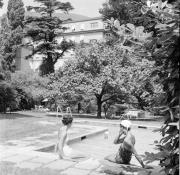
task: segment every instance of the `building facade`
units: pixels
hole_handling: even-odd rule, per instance
[[[98,18],[92,18],[84,20],[77,21],[73,21],[66,23],[63,24],[63,26],[68,28],[64,33],[64,37],[65,39],[74,41],[77,43],[81,42],[82,41],[86,43],[88,43],[94,41],[103,40],[104,36],[104,24],[101,17],[96,17]]]
[[[64,32],[62,37],[56,39],[60,43],[63,39],[75,41],[73,42],[78,43],[83,42],[87,43],[92,42],[103,41],[105,38],[107,34],[105,31],[105,26],[102,17],[91,18],[87,17],[79,20],[77,19],[61,24],[68,29],[64,31]],[[19,71],[38,71],[40,66],[42,62],[42,56],[40,55],[35,55],[30,59],[25,59],[26,56],[32,52],[27,48],[22,48],[17,52],[16,65],[16,70]],[[73,51],[70,50],[64,54],[63,58],[59,59],[55,65],[55,70],[59,69],[63,65],[65,61],[73,57],[74,55]]]

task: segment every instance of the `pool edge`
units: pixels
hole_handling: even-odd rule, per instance
[[[69,139],[68,144],[72,144],[74,143],[88,138],[102,133],[109,130],[107,129],[109,128],[100,128],[102,129],[98,129],[95,131],[89,133],[83,134],[82,134],[79,136]],[[47,152],[48,153],[47,151],[42,151],[45,150],[51,147],[55,147],[56,143],[52,144],[53,143],[49,144],[43,147],[39,148],[33,151],[43,152]]]

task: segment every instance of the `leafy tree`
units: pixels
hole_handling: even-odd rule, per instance
[[[160,165],[164,167],[167,174],[179,174],[179,119],[180,113],[179,109],[180,89],[179,67],[180,63],[179,56],[180,58],[179,43],[180,45],[179,28],[179,8],[180,4],[179,1],[175,1],[171,4],[166,1],[161,3],[161,1],[155,4],[153,3],[147,4],[147,12],[149,11],[153,12],[156,16],[158,20],[156,26],[155,25],[157,35],[153,38],[151,43],[149,43],[148,47],[152,52],[152,57],[156,63],[156,71],[153,73],[157,76],[159,76],[159,80],[163,87],[164,92],[162,105],[164,105],[163,110],[165,114],[165,122],[160,131],[162,134],[163,138],[158,142],[157,146],[159,149],[159,153],[155,154],[147,154],[151,160],[160,160]]]
[[[63,19],[59,19],[59,18],[55,16],[55,11],[59,10],[67,12],[73,9],[70,3],[68,2],[64,3],[56,0],[44,0],[46,1],[39,0],[35,0],[36,3],[37,1],[40,5],[35,7],[31,6],[30,6],[26,9],[30,10],[34,10],[39,14],[41,14],[39,16],[31,17],[27,17],[26,24],[27,37],[31,37],[31,43],[27,43],[33,47],[33,50],[32,55],[28,55],[30,57],[36,54],[38,54],[42,55],[43,59],[42,65],[40,67],[42,76],[43,75],[48,74],[54,72],[54,65],[60,57],[62,57],[64,53],[65,52],[70,48],[73,46],[72,42],[68,42],[64,40],[59,44],[57,40],[57,38],[61,36],[62,37],[63,32],[66,28],[62,26]]]
[[[127,1],[121,0],[109,0],[109,2],[103,4],[103,6],[99,11],[102,15],[104,19],[105,20],[109,19],[110,20],[112,18],[117,19],[120,21],[121,25],[124,24],[130,23],[135,25],[138,26],[144,26],[146,29],[154,26],[154,22],[153,20],[151,21],[150,19],[154,18],[150,12],[145,14],[142,14],[142,8],[145,4],[146,3],[145,1],[137,0],[125,0]]]
[[[50,92],[48,92],[49,90],[50,79],[47,77],[40,77],[38,74],[30,72],[17,72],[12,74],[11,81],[13,86],[16,87],[17,90],[21,91],[22,88],[22,93],[23,95],[25,91],[26,94],[31,94],[31,95],[34,100],[35,101],[42,100],[47,97]]]
[[[25,89],[21,87],[16,87],[15,85],[15,89],[17,92],[16,100],[17,102],[17,108],[20,110],[26,110],[24,109],[29,110],[32,108],[34,108],[35,99],[33,97],[31,93],[27,92],[26,91],[26,87]]]
[[[107,15],[104,15],[104,19],[109,26],[109,30],[115,37],[110,38],[109,43],[113,44],[117,42],[124,51],[124,60],[128,59],[126,55],[130,55],[133,57],[138,57],[134,60],[138,60],[131,69],[135,72],[129,80],[129,81],[126,85],[130,89],[131,93],[130,94],[136,98],[138,103],[138,108],[142,109],[149,108],[154,102],[154,97],[161,91],[158,87],[159,92],[155,88],[159,84],[152,79],[151,74],[154,69],[154,61],[146,59],[151,57],[151,53],[146,50],[145,46],[150,42],[153,35],[153,31],[147,32],[151,28],[144,24],[144,26],[138,26],[141,24],[135,19],[141,19],[142,21],[149,22],[146,18],[146,14],[142,15],[142,7],[145,2],[137,1],[132,1],[129,3],[119,0],[113,0],[105,4],[103,9],[101,9],[102,14],[107,14]],[[128,11],[129,18],[125,18],[122,20],[121,16],[122,16],[121,12],[126,14]],[[122,11],[125,7],[127,10],[126,12]],[[108,15],[114,14],[114,16],[109,16]],[[107,10],[110,9],[110,12]],[[136,5],[137,9],[135,7]]]
[[[74,72],[74,64],[70,61],[69,60],[66,66],[68,66],[64,69],[61,69],[57,72],[53,74],[50,75],[50,78],[52,83],[49,85],[50,89],[48,96],[49,101],[57,107],[59,105],[64,111],[66,107],[71,107],[71,110],[75,110],[75,106],[78,106],[78,103],[84,101],[84,105],[85,104],[90,101],[89,100],[91,97],[90,98],[83,93],[77,92],[75,88],[82,82],[83,75]]]
[[[7,16],[10,27],[11,25],[11,30],[15,30],[18,26],[19,27],[23,28],[23,24],[25,15],[25,12],[24,5],[22,0],[9,0],[8,3],[7,12]]]
[[[97,43],[93,45],[91,44],[85,47],[79,46],[82,48],[77,48],[76,58],[72,63],[67,65],[64,69],[58,86],[56,86],[62,94],[78,94],[82,95],[86,99],[90,98],[92,99],[96,98],[97,108],[97,117],[101,117],[102,107],[103,103],[107,102],[111,100],[121,103],[124,103],[126,99],[126,90],[124,87],[125,80],[129,72],[129,70],[122,64],[124,64],[122,56],[122,52],[121,48],[117,47],[110,46],[103,43]]]
[[[157,84],[155,84],[155,80],[151,78],[151,74],[154,70],[154,62],[150,61],[149,61],[146,59],[141,59],[143,60],[136,62],[138,63],[131,67],[133,73],[131,75],[133,76],[130,76],[126,85],[129,90],[130,96],[132,96],[136,98],[137,102],[133,104],[130,100],[129,103],[135,106],[140,109],[144,110],[151,107],[152,103],[153,103],[153,99],[156,93],[159,93],[159,89],[157,89]]]
[[[138,40],[146,47],[143,47],[144,51],[149,52],[146,57],[148,59],[155,60],[155,69],[152,73],[152,77],[156,76],[157,80],[163,88],[164,93],[162,97],[161,104],[162,108],[164,108],[165,122],[160,131],[163,137],[159,142],[156,142],[159,150],[158,154],[151,153],[147,153],[147,158],[150,162],[156,160],[160,160],[160,165],[165,168],[166,174],[179,174],[179,115],[179,103],[180,95],[179,64],[180,66],[179,59],[180,55],[178,47],[180,42],[179,37],[179,5],[180,5],[178,1],[163,1],[165,2],[159,1],[147,1],[146,5],[141,6],[141,11],[143,15],[152,14],[151,18],[147,19],[147,22],[153,22],[153,29],[150,25],[146,28],[154,32],[152,36],[149,37],[149,40]],[[116,33],[121,36],[122,32],[120,30],[121,26],[113,21],[114,25],[117,30]],[[120,1],[116,1],[111,0],[112,4],[116,10],[122,4],[116,3]]]
[[[6,112],[6,109],[9,108],[12,110],[17,109],[21,110],[22,109],[30,109],[33,107],[34,103],[33,94],[34,96],[33,91],[31,93],[29,87],[25,86],[26,83],[25,83],[27,78],[24,76],[26,79],[23,79],[22,77],[23,77],[21,73],[20,72],[16,73],[13,74],[7,71],[5,71],[2,69],[0,69],[0,74],[2,79],[0,81],[0,112]],[[33,74],[28,74],[29,76]],[[21,75],[21,79],[20,76],[20,74]],[[33,86],[32,84],[31,86]]]
[[[69,94],[83,94],[83,96],[95,97],[97,102],[98,114],[99,118],[101,115],[102,105],[107,113],[110,106],[116,103],[123,103],[127,102],[132,103],[127,96],[136,96],[135,91],[138,89],[142,92],[140,100],[143,101],[142,108],[150,104],[147,100],[151,96],[153,96],[154,89],[154,84],[150,84],[147,77],[150,77],[150,73],[153,71],[154,62],[146,60],[137,54],[133,54],[136,47],[120,45],[121,41],[113,45],[114,46],[103,43],[101,44],[99,43],[83,47],[82,45],[77,49],[76,58],[75,64],[68,66],[61,73],[61,80],[59,83],[61,87],[58,91],[65,93],[69,92]],[[144,89],[146,93],[140,89]],[[146,83],[143,82],[147,79]],[[59,87],[57,84],[56,87]]]
[[[0,83],[0,112],[4,112],[5,113],[7,109],[7,108],[11,108],[12,109],[16,107],[16,90],[10,86],[12,85],[4,81],[3,81],[1,82]]]
[[[11,73],[8,71],[3,70],[2,66],[0,64],[0,82],[6,80],[4,81],[9,80],[10,80],[11,76]]]
[[[155,90],[155,86],[157,86],[157,83],[155,83],[155,79],[152,79],[151,74],[153,72],[154,68],[154,64],[155,62],[151,60],[147,60],[146,58],[150,58],[150,53],[146,50],[144,46],[147,43],[152,35],[152,33],[149,33],[145,32],[145,28],[142,26],[137,27],[133,24],[129,23],[120,25],[120,22],[116,19],[110,19],[112,20],[108,20],[109,25],[111,28],[111,30],[116,37],[115,39],[113,38],[112,37],[110,43],[108,40],[108,43],[112,44],[116,43],[121,49],[123,51],[122,54],[124,64],[127,64],[130,59],[131,64],[130,69],[131,67],[131,74],[132,76],[128,78],[129,82],[128,80],[125,85],[129,90],[130,94],[128,95],[133,96],[137,99],[135,106],[141,109],[144,109],[148,107],[152,104],[154,95],[155,95],[159,92]],[[130,100],[129,103],[131,103]]]

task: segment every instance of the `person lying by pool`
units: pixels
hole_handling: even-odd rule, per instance
[[[105,157],[106,160],[120,164],[129,164],[131,160],[132,154],[134,154],[136,158],[143,168],[153,168],[147,165],[144,165],[144,164],[141,158],[138,154],[135,148],[135,138],[131,131],[131,122],[128,120],[123,120],[120,125],[120,130],[118,136],[115,138],[114,143],[115,144],[120,144],[120,146],[118,152],[114,155],[112,155]]]
[[[67,144],[68,140],[68,134],[67,136],[68,131],[71,127],[73,120],[74,119],[70,116],[66,116],[62,118],[62,122],[63,126],[59,129],[58,134],[58,142],[55,149],[58,153],[60,159],[66,159],[70,160],[74,159],[83,158],[88,157],[79,152],[75,150],[74,150]]]

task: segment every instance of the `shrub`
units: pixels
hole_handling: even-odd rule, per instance
[[[17,91],[12,87],[10,86],[12,85],[4,81],[0,82],[0,112],[4,112],[5,113],[8,107],[9,108],[12,110],[17,108],[17,100],[16,102]]]

